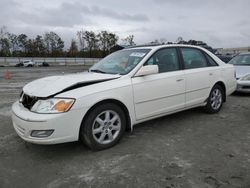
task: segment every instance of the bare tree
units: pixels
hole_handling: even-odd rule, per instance
[[[46,54],[46,48],[45,46],[43,37],[39,35],[37,35],[34,41],[34,45],[35,53],[36,56],[45,56]]]
[[[15,53],[19,50],[18,43],[18,36],[17,35],[12,33],[8,33],[8,37],[10,42],[11,49],[9,50],[13,53],[11,54],[17,54]]]
[[[79,48],[79,50],[84,52],[86,45],[85,46],[86,40],[85,42],[84,35],[85,31],[83,30],[79,31],[77,31],[77,36],[79,43],[80,50]]]
[[[64,46],[64,42],[59,35],[54,32],[48,32],[44,34],[44,40],[47,51],[47,53],[53,56],[60,56],[62,54]]]
[[[108,48],[110,54],[110,52],[111,48],[115,46],[116,45],[118,40],[119,40],[119,38],[116,34],[112,33],[109,33],[108,36],[108,41],[107,45],[108,44],[107,48]]]
[[[85,31],[84,34],[84,38],[86,42],[88,50],[89,50],[89,54],[91,58],[92,56],[93,49],[94,50],[98,48],[98,42],[97,35],[92,31]]]
[[[28,40],[29,40],[27,35],[23,34],[21,34],[17,36],[18,44],[19,51],[25,54],[27,53],[28,49],[27,50],[28,46],[27,48],[28,44]]]
[[[68,52],[69,54],[69,56],[74,57],[77,55],[78,51],[78,47],[76,41],[73,39],[72,39],[70,47]]]
[[[182,43],[180,42],[184,41],[182,37],[180,36],[179,36],[176,41],[177,44]]]
[[[167,41],[167,39],[165,38],[160,38],[159,40],[161,44],[165,44]]]
[[[108,47],[109,33],[106,31],[101,31],[97,36],[100,43],[100,47],[104,54],[106,53]]]
[[[131,46],[136,45],[134,41],[134,35],[130,35],[125,38],[121,40],[123,41],[125,45],[127,45]]]
[[[7,31],[7,27],[6,26],[2,26],[0,29],[0,39],[7,37],[8,33]]]
[[[7,56],[11,55],[10,48],[11,47],[10,44],[11,46],[8,36],[7,28],[6,26],[2,26],[0,29],[0,55],[3,56]]]

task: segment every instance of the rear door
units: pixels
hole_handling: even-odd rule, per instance
[[[203,52],[200,50],[196,48],[185,47],[181,47],[180,49],[184,65],[185,70],[184,70],[186,81],[186,107],[190,107],[205,102],[210,92],[211,88],[211,86],[210,77],[213,76],[213,71],[210,69],[212,68],[208,66],[207,60]]]

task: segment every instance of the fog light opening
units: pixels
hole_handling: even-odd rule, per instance
[[[31,132],[31,136],[33,137],[42,138],[49,137],[51,135],[53,135],[51,134],[55,131],[53,130],[34,130]]]

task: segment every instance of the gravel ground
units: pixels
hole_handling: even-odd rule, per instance
[[[11,104],[17,99],[23,85],[32,80],[49,75],[78,72],[84,68],[80,66],[70,67],[28,68],[0,68],[0,187],[46,187],[50,188],[65,187],[106,187],[110,188],[125,187],[138,187],[193,188],[250,188],[250,95],[236,94],[229,96],[220,113],[212,115],[206,114],[200,108],[185,111],[150,121],[137,125],[132,133],[127,132],[119,144],[108,150],[93,152],[84,147],[80,142],[45,146],[26,143],[17,136],[12,126],[10,115]],[[12,79],[7,81],[3,78],[7,69],[11,72]]]

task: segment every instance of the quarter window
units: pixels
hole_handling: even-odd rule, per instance
[[[208,60],[209,66],[218,66],[218,64],[211,58],[213,57],[210,57],[207,53],[206,56]]]
[[[180,69],[177,52],[175,48],[166,48],[158,51],[144,64],[144,66],[149,65],[158,65],[159,69],[159,73],[169,72],[171,71],[175,71]]]
[[[184,63],[185,68],[188,69],[198,68],[207,67],[207,62],[204,56],[200,50],[192,48],[181,48],[181,52],[183,57]]]

